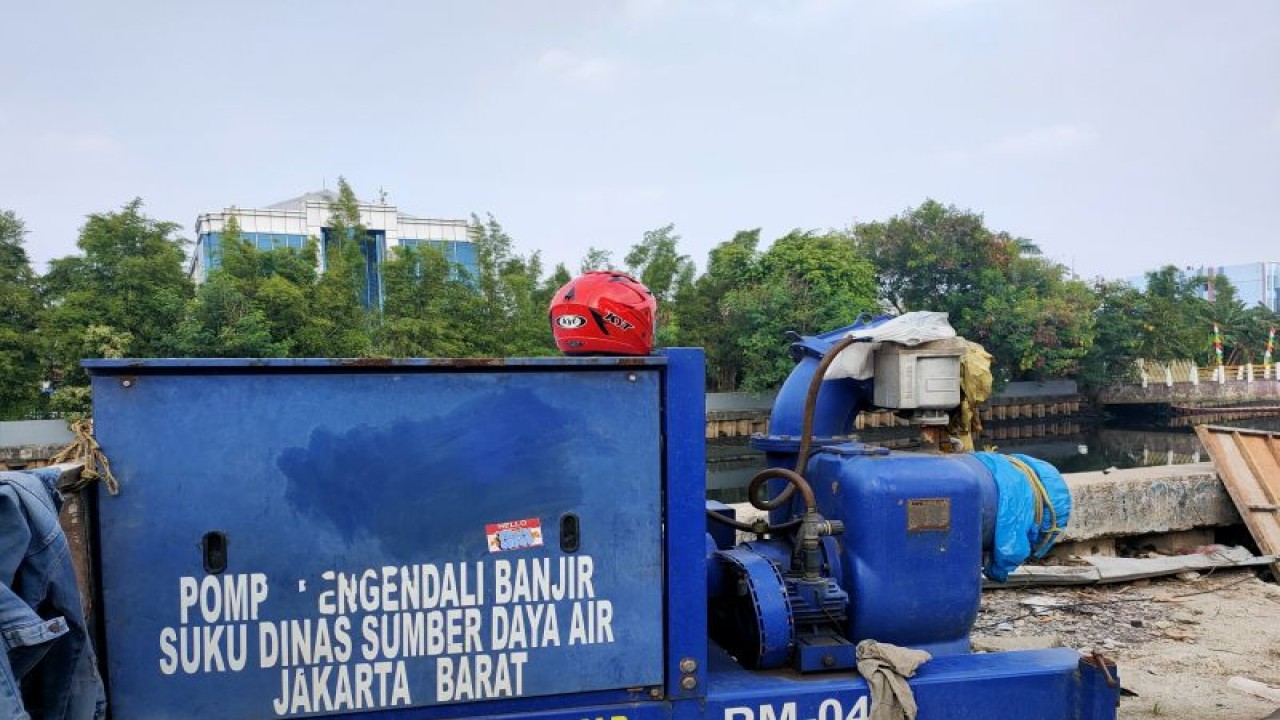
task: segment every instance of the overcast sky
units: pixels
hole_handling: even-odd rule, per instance
[[[708,250],[742,228],[762,227],[769,240],[793,228],[827,228],[889,217],[930,197],[985,213],[989,226],[1029,238],[1083,276],[1125,277],[1165,263],[1188,265],[1280,260],[1280,2],[1034,2],[986,0],[915,0],[887,3],[636,0],[612,2],[76,2],[8,2],[0,19],[0,209],[13,209],[28,223],[28,250],[41,272],[47,259],[72,253],[83,218],[141,196],[155,217],[182,223],[187,238],[198,214],[234,205],[254,208],[314,190],[344,174],[362,198],[375,198],[380,187],[403,212],[440,218],[492,211],[516,239],[518,249],[575,266],[590,244],[621,253],[646,230],[674,221],[685,251],[703,268]]]

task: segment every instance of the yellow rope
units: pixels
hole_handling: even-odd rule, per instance
[[[1006,454],[1006,459],[1018,469],[1027,479],[1032,488],[1036,500],[1035,515],[1035,522],[1037,529],[1042,525],[1044,509],[1048,509],[1050,516],[1051,525],[1040,545],[1032,553],[1038,555],[1052,545],[1066,529],[1059,527],[1059,519],[1055,508],[1042,481],[1034,469],[1018,458]]]
[[[119,485],[111,470],[109,462],[93,435],[92,419],[84,418],[71,423],[70,428],[75,436],[74,440],[50,459],[50,464],[69,462],[83,463],[80,480],[62,489],[68,492],[78,492],[96,480],[100,480],[111,495],[118,495]]]

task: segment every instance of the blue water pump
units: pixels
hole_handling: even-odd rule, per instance
[[[1020,472],[993,458],[894,453],[854,443],[847,435],[858,410],[881,402],[885,381],[823,380],[823,366],[845,342],[839,331],[796,343],[797,368],[779,396],[768,435],[757,439],[771,466],[752,483],[752,496],[769,515],[754,521],[705,502],[705,363],[701,349],[671,347],[651,356],[477,359],[101,359],[85,363],[93,382],[95,433],[119,480],[120,494],[91,497],[95,622],[112,716],[121,720],[231,720],[316,717],[497,720],[869,720],[874,706],[872,686],[851,668],[857,642],[867,638],[930,649],[936,655],[909,680],[921,719],[1114,720],[1118,689],[1108,666],[1068,648],[985,654],[964,652],[978,603],[980,568],[1002,573],[1019,553],[1039,551],[1065,512],[1047,513],[1033,494]],[[735,544],[744,529],[757,539]]]
[[[992,454],[933,454],[894,452],[854,441],[849,435],[858,413],[871,407],[875,380],[824,379],[828,367],[838,353],[855,341],[846,338],[850,330],[871,329],[887,320],[883,318],[795,342],[791,351],[798,364],[776,398],[768,435],[753,437],[753,446],[766,452],[770,467],[754,478],[748,490],[753,506],[770,515],[753,523],[741,522],[728,506],[710,505],[711,635],[746,667],[762,669],[790,666],[802,672],[853,668],[855,643],[868,639],[926,649],[936,656],[969,653],[969,633],[979,609],[981,568],[1000,578],[1030,555],[1032,538],[1040,555],[1047,551],[1070,512],[1070,496],[1057,473],[1047,464],[1032,460],[1034,477],[1021,475],[1016,467],[1029,465]],[[768,538],[735,545],[733,534],[716,526],[760,534]],[[1050,510],[1054,523],[1035,523],[1037,501]],[[1034,488],[1052,488],[1041,497]]]

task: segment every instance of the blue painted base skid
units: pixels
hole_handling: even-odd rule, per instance
[[[1109,688],[1102,674],[1071,648],[939,657],[924,665],[911,683],[919,709],[918,720],[1114,720],[1119,697],[1117,688]],[[705,701],[648,702],[590,706],[533,713],[477,715],[474,720],[512,720],[517,717],[533,720],[683,720],[865,720],[871,716],[868,684],[854,672],[823,675],[800,675],[789,671],[755,672],[743,670],[712,647],[713,658]]]

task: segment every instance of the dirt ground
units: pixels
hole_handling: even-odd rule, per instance
[[[1089,587],[986,590],[974,635],[977,648],[1014,649],[1020,645],[1060,645],[1085,650],[1098,649],[1118,663],[1122,687],[1137,695],[1121,699],[1120,717],[1231,720],[1261,720],[1274,714],[1280,720],[1280,705],[1228,687],[1230,677],[1240,676],[1280,688],[1280,585],[1260,580],[1258,570],[1233,570],[1171,578]]]

